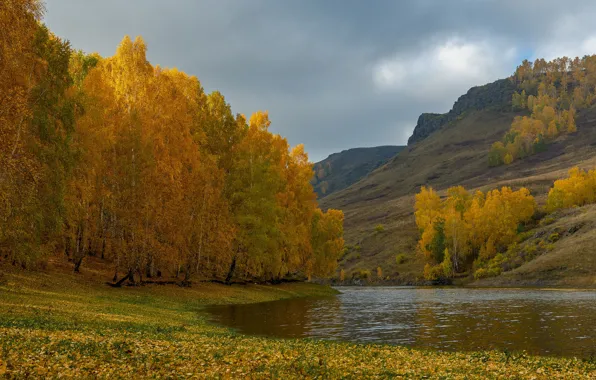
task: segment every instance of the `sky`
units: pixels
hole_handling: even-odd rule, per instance
[[[575,57],[596,53],[596,2],[591,0],[274,0],[47,0],[45,22],[54,33],[69,40],[74,48],[111,57],[122,37],[142,35],[148,46],[148,58],[152,64],[177,68],[198,77],[207,92],[217,90],[223,93],[234,112],[249,115],[256,110],[268,110],[272,123],[270,130],[286,137],[291,145],[303,143],[312,161],[318,161],[332,153],[355,147],[386,145],[405,145],[415,126],[418,116],[425,112],[447,112],[456,100],[471,87],[509,76],[523,59],[552,58],[564,55]]]

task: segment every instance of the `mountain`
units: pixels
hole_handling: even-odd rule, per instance
[[[315,173],[312,183],[315,190],[319,198],[322,198],[347,187],[357,182],[382,165],[392,158],[405,148],[404,146],[377,146],[379,147],[361,148],[355,148],[332,154],[322,161],[315,163],[313,169]]]
[[[488,167],[488,155],[491,144],[500,140],[509,129],[513,118],[518,115],[530,115],[527,111],[513,112],[511,105],[511,89],[504,79],[490,84],[472,89],[458,100],[450,112],[442,115],[421,116],[407,148],[399,154],[358,182],[321,200],[321,207],[342,209],[345,214],[345,236],[348,249],[340,264],[347,278],[354,272],[365,270],[374,271],[377,266],[382,266],[384,274],[399,283],[415,283],[421,280],[424,263],[424,259],[415,253],[419,234],[413,216],[414,196],[421,186],[431,186],[441,194],[450,186],[461,185],[470,190],[478,189],[483,191],[503,186],[528,187],[539,203],[543,202],[554,180],[564,177],[571,167],[593,168],[596,164],[596,108],[590,108],[578,111],[576,119],[578,132],[555,140],[546,151],[515,161],[510,165]],[[570,265],[561,263],[561,257],[570,257],[562,240],[554,245],[554,249],[514,271],[523,275],[509,274],[499,285],[519,283],[531,269],[533,285],[584,285],[589,282],[596,287],[596,252],[585,243],[589,237],[596,238],[594,231],[572,214],[565,214],[557,222],[564,228],[575,231],[575,223],[581,223],[578,234],[569,235],[569,244],[575,244],[574,254],[582,256],[583,267],[570,271]],[[526,269],[530,263],[533,267]]]
[[[449,112],[444,114],[428,113],[423,113],[419,118],[412,135],[408,141],[408,146],[422,140],[445,125],[459,118],[465,116],[465,113],[475,110],[482,110],[490,108],[495,109],[511,109],[511,100],[515,87],[509,79],[502,79],[482,86],[472,87],[468,92],[460,97]]]

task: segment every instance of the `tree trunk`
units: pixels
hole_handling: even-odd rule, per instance
[[[67,258],[70,258],[71,250],[71,237],[67,235],[65,238],[65,251],[64,251]]]
[[[153,255],[150,255],[149,260],[146,266],[146,277],[148,278],[152,278],[154,274],[154,270]]]
[[[183,282],[184,283],[189,283],[190,281],[191,276],[190,269],[190,264],[187,264],[185,268],[185,276]]]
[[[75,263],[74,270],[75,273],[80,273],[80,267],[82,263],[83,259],[83,256],[80,256],[76,261]]]
[[[229,271],[225,280],[225,283],[229,285],[233,276],[235,270],[237,258],[237,255],[234,255]]]
[[[114,284],[110,284],[111,286],[116,287],[121,287],[125,280],[132,278],[132,270],[129,270],[128,274],[124,277]],[[133,280],[134,282],[134,279]]]
[[[127,277],[131,285],[135,285],[136,283],[134,277],[134,273],[133,269],[129,269]]]
[[[84,257],[84,248],[83,235],[83,231],[81,226],[77,226],[77,236],[75,254],[73,258],[75,264],[74,269],[74,273],[79,273],[80,266]]]

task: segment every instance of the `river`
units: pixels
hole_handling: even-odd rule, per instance
[[[596,357],[596,291],[577,291],[530,289],[415,288],[401,287],[338,287],[340,295],[322,298],[302,298],[254,304],[217,306],[206,309],[212,321],[233,328],[241,333],[286,338],[310,338],[368,343],[382,343],[439,350],[456,351],[494,350],[525,351],[531,354],[561,356]]]

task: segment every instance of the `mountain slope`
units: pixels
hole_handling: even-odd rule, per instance
[[[560,138],[550,146],[548,150],[506,166],[490,168],[487,162],[490,145],[501,138],[508,129],[514,116],[522,114],[506,110],[511,108],[508,104],[492,104],[486,108],[466,110],[453,120],[413,143],[397,156],[359,182],[322,200],[322,206],[342,209],[345,214],[345,234],[349,249],[340,265],[349,275],[357,269],[373,270],[378,266],[382,266],[384,274],[401,282],[412,282],[421,276],[424,261],[415,254],[418,235],[413,216],[414,194],[424,185],[433,187],[441,192],[454,185],[462,185],[469,189],[487,189],[508,185],[514,187],[527,186],[541,202],[555,179],[565,176],[567,170],[576,165],[583,167],[593,167],[596,163],[596,109],[582,110],[577,116],[578,133]],[[405,254],[405,263],[397,264],[394,256],[398,254]],[[385,229],[374,228],[381,223]]]
[[[316,193],[321,198],[343,189],[355,183],[383,164],[396,155],[406,147],[402,146],[377,146],[379,147],[361,148],[355,148],[332,154],[325,159],[315,164],[313,169],[315,173],[312,183]]]

